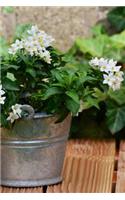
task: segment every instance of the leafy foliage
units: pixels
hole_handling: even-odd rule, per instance
[[[14,7],[10,6],[5,6],[2,8],[2,12],[5,14],[9,14],[14,12]]]
[[[57,66],[63,66],[63,61],[61,64],[61,59],[62,55],[58,53],[51,47],[50,50],[53,57],[53,62],[50,64],[44,63],[46,62],[39,60],[41,59],[34,58],[28,55],[24,55],[20,52],[17,57],[13,57],[9,56],[7,59],[3,56],[2,55],[1,66],[1,80],[4,90],[6,94],[6,99],[9,99],[9,104],[6,102],[4,106],[2,106],[2,112],[4,113],[9,110],[12,105],[18,102],[24,103],[28,103],[34,107],[34,100],[32,100],[31,95],[33,93],[40,90],[45,83],[42,79],[47,78],[51,76],[51,69],[56,67],[55,66],[55,62]],[[41,105],[40,101],[41,100],[37,101],[37,105],[36,110],[40,110],[41,109]],[[14,95],[14,99],[10,97]],[[7,116],[5,113],[5,118]]]
[[[121,130],[125,125],[125,104],[121,106],[115,105],[112,104],[114,103],[110,104],[109,103],[106,115],[107,117],[107,123],[109,128],[112,133],[115,133]]]
[[[23,35],[24,38],[27,34],[27,30],[31,28],[32,24],[18,24],[16,27],[15,34],[14,35],[14,39],[21,39]]]
[[[8,54],[8,44],[5,38],[1,36],[0,37],[0,56],[5,56],[5,58]]]
[[[89,94],[90,90],[87,94],[87,88],[87,84],[91,84],[92,80],[90,78],[88,68],[86,71],[80,68],[82,66],[78,67],[78,63],[72,63],[72,65],[70,65],[69,63],[62,67],[61,67],[51,70],[51,75],[52,75],[49,79],[48,84],[45,89],[42,94],[36,94],[34,98],[40,98],[44,101],[48,101],[47,108],[45,102],[44,108],[47,110],[48,105],[52,102],[53,106],[51,108],[52,110],[49,110],[49,112],[54,112],[58,113],[62,112],[63,109],[68,111],[69,109],[70,111],[74,115],[79,111],[80,105],[80,99],[81,99],[85,97],[88,102],[87,97],[90,93]],[[55,103],[54,102],[58,103],[57,104],[54,108]],[[93,102],[91,106],[94,105]],[[93,80],[96,81],[96,80],[97,79]],[[49,107],[49,109],[50,109],[50,105]]]
[[[47,63],[39,57],[30,55],[20,50],[15,56],[10,56],[8,53],[8,43],[2,38],[3,49],[1,49],[1,82],[6,95],[6,99],[7,99],[1,109],[1,124],[5,127],[10,126],[6,119],[10,110],[11,106],[17,103],[22,104],[28,104],[35,108],[36,112],[46,111],[45,112],[59,115],[58,121],[62,120],[67,116],[69,112],[74,116],[79,115],[77,114],[83,110],[78,117],[78,121],[81,121],[81,125],[77,126],[79,133],[83,130],[87,131],[87,127],[89,127],[88,131],[89,133],[94,132],[98,132],[102,134],[102,128],[108,132],[111,131],[113,134],[121,130],[125,127],[125,82],[119,91],[115,92],[111,90],[105,85],[102,82],[102,73],[89,65],[89,60],[93,57],[104,57],[116,59],[120,63],[124,63],[125,53],[125,31],[119,34],[108,36],[102,28],[101,26],[95,26],[92,31],[93,35],[89,38],[77,38],[72,48],[65,54],[50,46],[47,49],[50,53],[52,59],[51,63]],[[20,39],[21,35],[26,35],[28,27],[31,25],[26,25],[18,26],[14,39]],[[85,120],[83,124],[83,119]]]
[[[109,36],[105,33],[103,33],[103,31],[100,26],[101,25],[98,25],[95,30],[93,35],[89,38],[80,38],[76,39],[75,43],[73,47],[74,51],[73,49],[74,54],[80,52],[84,55],[89,58],[90,56],[95,57],[104,57],[113,58],[119,61],[124,61],[125,53],[125,31],[122,32],[122,33],[111,36]],[[100,28],[100,31],[97,30]],[[71,50],[69,51],[71,52]]]
[[[94,136],[94,134],[97,136],[94,132],[97,132],[103,135],[102,127],[109,134],[109,130],[113,134],[118,132],[124,128],[125,128],[125,82],[119,91],[115,91],[109,90],[107,91],[105,87],[98,81],[102,79],[98,71],[88,71],[88,75],[90,73],[91,78],[93,77],[98,79],[91,82],[91,85],[89,82],[89,95],[83,97],[84,100],[83,111],[79,116],[79,119],[75,118],[75,122],[77,127],[77,132],[84,136],[86,131],[86,136],[90,137],[90,134]],[[121,33],[110,36],[106,33],[102,26],[103,25],[98,25],[92,28],[92,36],[88,38],[77,38],[72,48],[68,51],[68,55],[72,56],[81,64],[82,64],[84,69],[86,69],[86,65],[91,57],[99,57],[112,58],[116,60],[121,64],[125,62],[125,31],[122,31]],[[89,113],[89,117],[83,113]],[[93,111],[95,115],[93,119]],[[95,107],[95,109],[90,109]],[[74,136],[75,133],[72,132]],[[73,131],[73,129],[70,130]]]
[[[115,27],[116,31],[119,32],[123,31],[125,28],[125,7],[117,7],[115,8],[114,8],[110,11],[109,12],[107,16],[108,19],[112,26]]]
[[[100,78],[98,81],[98,77],[101,77],[101,74],[92,69],[88,64],[79,63],[78,61],[68,54],[63,54],[56,49],[51,46],[47,47],[47,49],[50,53],[52,60],[49,64],[39,57],[30,55],[22,50],[18,50],[16,54],[12,55],[8,54],[8,44],[3,39],[3,45],[5,49],[1,55],[1,81],[6,97],[5,103],[1,109],[1,124],[6,127],[10,124],[6,120],[12,105],[19,104],[28,104],[34,107],[35,111],[38,112],[44,111],[48,113],[58,114],[60,116],[59,120],[63,120],[69,112],[75,115],[79,112],[80,106],[80,102],[83,98],[85,102],[83,110],[93,106],[100,108],[98,106],[98,99],[96,103],[96,97],[91,95],[94,93],[93,86],[97,84],[102,85]],[[26,33],[27,35],[27,30],[30,25],[23,25],[17,27],[15,37],[14,35],[14,40],[18,38],[19,40],[22,34],[24,38]]]

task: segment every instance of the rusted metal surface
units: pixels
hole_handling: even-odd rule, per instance
[[[2,133],[1,150],[1,185],[7,186],[22,187],[29,187],[45,185],[57,183],[62,180],[61,175],[65,151],[66,143],[70,127],[71,116],[68,116],[62,123],[55,123],[57,118],[53,116],[42,114],[36,114],[33,119],[22,119],[16,122],[12,130],[8,132],[3,129]]]

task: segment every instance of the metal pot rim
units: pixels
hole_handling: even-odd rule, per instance
[[[3,134],[1,131],[1,140],[2,144],[13,144],[18,145],[19,143],[25,145],[32,144],[36,144],[40,145],[44,143],[45,141],[45,143],[49,143],[50,141],[53,142],[51,141],[64,137],[65,139],[65,134],[67,138],[67,133],[66,135],[65,131],[63,136],[61,135],[56,136],[55,134],[53,135],[52,136],[49,132],[49,135],[41,136],[38,135],[38,136],[26,137],[17,136],[14,134],[10,134],[9,130],[3,130]],[[41,113],[35,113],[35,114],[31,120],[34,120],[34,122],[35,124],[35,120],[40,120],[40,119],[43,120],[48,118],[48,119],[50,118],[51,119],[50,122],[54,123],[57,117],[57,116],[52,114],[48,114],[44,112],[39,112]],[[24,120],[27,125],[27,120],[30,120],[26,118],[24,118],[21,120]],[[52,126],[53,128],[53,123]],[[32,124],[32,121],[31,122]],[[48,122],[49,124],[49,121]]]
[[[33,115],[33,119],[44,118],[50,117],[54,117],[56,115],[52,114],[48,114],[45,112],[36,112],[34,116]]]
[[[20,147],[20,148],[23,147],[21,148],[28,147],[26,148],[31,147],[36,147],[34,146],[38,147],[43,146],[43,147],[47,145],[48,146],[58,142],[61,142],[67,140],[68,136],[68,134],[67,134],[63,136],[54,137],[50,138],[45,138],[34,140],[23,140],[19,139],[21,140],[7,139],[3,139],[2,138],[1,145],[7,145],[9,148],[9,146],[12,147],[10,146],[14,147],[15,145],[15,148]]]

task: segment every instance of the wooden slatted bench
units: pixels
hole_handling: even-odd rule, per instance
[[[78,140],[74,141],[70,141],[67,146],[67,148],[62,175],[64,177],[64,181],[60,184],[52,186],[47,187],[47,192],[101,192],[111,192],[112,190],[112,183],[114,167],[115,153],[115,142],[113,141],[99,141],[81,140]]]
[[[115,142],[114,140],[93,141],[91,140],[72,140],[68,142],[66,152],[62,174],[63,178],[63,182],[60,184],[42,187],[28,188],[16,188],[4,187],[0,187],[0,192],[3,193],[41,193],[45,192],[50,193],[60,193],[64,192],[68,193],[75,192],[75,193],[80,192],[90,192],[88,193],[95,192],[115,192],[113,188],[116,184],[116,177],[117,181],[116,192],[120,192],[125,191],[125,188],[121,185],[125,185],[125,180],[123,177],[125,177],[125,167],[123,171],[122,169],[122,180],[120,175],[121,171],[120,170],[120,163],[118,166],[118,176],[115,167],[116,160],[118,159],[118,162],[122,162],[120,158],[125,158],[125,152],[122,150],[125,150],[125,142],[122,142],[119,155],[124,155],[119,157],[116,155]]]
[[[43,193],[43,187],[39,187],[29,188],[16,188],[12,187],[14,188],[10,187],[0,187],[0,193]]]
[[[117,179],[116,190],[117,193],[121,193],[125,192],[125,141],[122,141],[120,145],[120,149],[119,153],[118,164]]]

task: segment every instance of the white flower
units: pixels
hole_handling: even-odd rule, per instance
[[[14,42],[11,46],[11,49],[10,47],[8,51],[10,54],[14,54],[12,55],[16,54],[17,51],[23,48],[23,42],[19,40],[16,40],[15,43]]]
[[[43,80],[42,78],[42,81],[48,83],[49,81],[49,79],[48,78],[44,78]]]
[[[115,78],[113,73],[108,73],[110,74],[104,74],[103,76],[104,78],[103,83],[106,84],[107,84],[111,87],[112,86],[112,82],[116,79]]]
[[[27,52],[32,56],[34,55],[34,51],[37,51],[37,49],[34,45],[32,41],[30,42],[31,41],[27,41],[24,43],[24,47]]]
[[[96,57],[94,58],[90,61],[89,62],[90,65],[93,66],[98,66],[99,64],[99,59]]]
[[[109,69],[113,72],[119,72],[119,71],[121,68],[121,66],[114,66],[113,68],[113,66]]]
[[[114,73],[106,74],[103,75],[104,79],[103,83],[106,84],[108,84],[110,88],[112,88],[114,91],[120,89],[121,83],[123,80],[122,74],[123,75],[121,72],[120,75],[117,71],[118,75],[112,74]]]
[[[27,31],[30,36],[30,38],[29,36],[30,40],[35,41],[37,41],[40,45],[41,46],[46,48],[50,46],[51,46],[51,45],[54,40],[55,39],[51,36],[47,34],[43,31],[39,30],[37,26],[32,26],[30,30]]]
[[[112,83],[111,89],[112,87],[113,91],[119,90],[121,86],[121,83],[120,82],[116,82],[115,79]]]
[[[9,121],[11,121],[12,124],[17,118],[18,120],[19,116],[16,114],[12,112],[10,112],[9,115],[10,116],[6,119]]]
[[[115,72],[115,77],[122,82],[124,79],[123,77],[124,75],[123,71],[119,71]]]
[[[103,66],[107,66],[108,62],[108,60],[103,58],[100,58],[99,61],[98,67],[99,65],[99,67]]]
[[[19,49],[23,49],[27,52],[32,56],[38,56],[44,60],[46,62],[50,64],[51,62],[51,57],[49,52],[46,48],[52,45],[52,43],[54,40],[51,36],[47,34],[43,31],[39,30],[37,26],[32,26],[30,30],[27,31],[28,35],[27,37],[22,39],[23,40],[16,40],[15,43],[12,44],[10,50],[9,48],[9,53],[14,55]]]
[[[4,97],[0,96],[0,104],[4,104],[5,102],[6,97]]]
[[[110,72],[115,70],[115,69],[117,62],[118,61],[115,61],[112,59],[108,61],[107,64],[110,70],[109,69]]]
[[[16,119],[21,118],[22,109],[21,108],[22,105],[18,104],[16,104],[11,107],[12,108],[12,112],[9,113],[9,117],[7,119],[9,122],[10,120],[12,124]]]
[[[38,46],[38,51],[36,52],[36,56],[37,55],[42,58],[44,57],[44,52],[47,50],[45,48],[40,46],[39,48]]]
[[[20,117],[21,117],[22,109],[21,110],[21,105],[20,104],[16,104],[11,107],[14,114],[16,114]]]
[[[8,49],[8,53],[11,54],[15,55],[17,51],[16,49],[15,51],[15,49],[11,47],[11,48]]]
[[[0,95],[1,97],[4,93],[5,94],[4,90],[2,90],[2,84],[0,84]]]
[[[121,68],[121,66],[116,66],[117,62],[118,61],[115,61],[112,59],[108,61],[107,66],[109,68],[109,72],[118,72]]]
[[[49,51],[45,50],[47,51],[44,51],[43,56],[45,61],[50,64],[51,62],[51,57]]]
[[[93,58],[89,63],[90,65],[98,67],[98,69],[102,72],[104,72],[103,77],[104,78],[103,82],[104,84],[108,84],[108,86],[114,90],[120,89],[121,83],[124,79],[123,76],[124,74],[121,70],[120,72],[121,66],[116,66],[117,62],[112,59],[110,60],[102,58],[98,59],[97,57],[95,58]]]
[[[120,89],[121,85],[121,81],[119,79],[119,82],[115,76],[113,77],[112,78],[109,83],[110,89],[111,87],[114,91]]]
[[[36,52],[36,56],[37,55],[41,58],[46,62],[50,64],[51,63],[51,59],[50,52],[43,47],[39,47],[38,50],[38,52]]]
[[[56,40],[51,36],[46,34],[45,34],[43,38],[43,41],[44,47],[48,48],[47,47],[51,46],[52,42]]]
[[[36,34],[39,30],[37,26],[37,25],[33,26],[32,26],[30,30],[27,31],[28,34],[32,35]]]
[[[100,65],[100,71],[102,72],[106,72],[107,74],[110,70],[110,69],[108,65],[102,65],[101,67]]]
[[[4,104],[4,102],[6,98],[7,97],[3,96],[5,93],[3,89],[2,88],[2,84],[0,84],[0,104]]]
[[[108,72],[106,73],[114,71],[119,71],[121,67],[122,66],[116,66],[117,62],[118,61],[114,61],[113,59],[110,60],[102,58],[98,59],[97,57],[94,58],[88,63],[93,66],[98,66],[100,70],[100,71],[104,72]]]
[[[108,60],[103,58],[100,58],[99,61],[99,65],[98,63],[99,69],[99,70],[103,72],[107,72],[107,74],[110,70],[110,68],[108,64]]]

